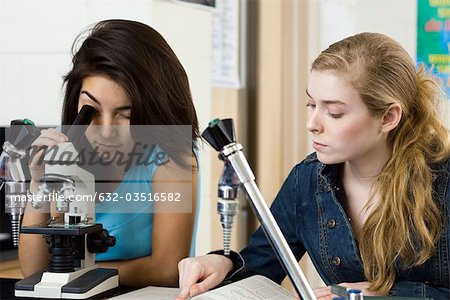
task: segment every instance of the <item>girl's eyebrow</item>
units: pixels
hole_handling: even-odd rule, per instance
[[[96,99],[92,94],[87,91],[84,90],[80,93],[84,94],[89,97],[89,98],[100,106],[102,106],[101,102]],[[118,111],[127,110],[131,109],[131,106],[129,105],[126,105],[118,107],[114,110]]]
[[[345,103],[340,100],[321,100],[323,103],[328,104],[333,104],[346,105],[346,103]],[[307,89],[305,91],[307,96],[313,100],[314,100],[312,96],[309,93]]]

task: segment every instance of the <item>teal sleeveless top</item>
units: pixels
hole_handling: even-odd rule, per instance
[[[116,237],[116,245],[108,249],[107,252],[96,254],[96,261],[123,260],[127,260],[152,255],[153,202],[149,201],[137,202],[127,201],[128,198],[135,193],[144,193],[147,195],[152,192],[152,179],[158,167],[155,163],[147,166],[136,166],[131,168],[126,174],[124,178],[111,196],[107,201],[101,201],[96,204],[96,223],[102,224],[104,229],[108,230],[110,235]],[[200,185],[200,171],[197,151],[193,151],[197,159],[198,172],[197,199],[193,235],[191,242],[190,256],[195,256],[195,241],[199,211]]]

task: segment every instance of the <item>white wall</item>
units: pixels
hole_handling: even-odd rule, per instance
[[[178,56],[188,75],[195,104],[202,129],[206,126],[211,114],[211,86],[210,82],[211,40],[211,23],[212,11],[191,5],[183,5],[175,1],[161,0],[23,0],[0,0],[0,125],[7,125],[12,119],[29,118],[39,125],[59,125],[62,100],[62,76],[69,71],[71,64],[70,50],[75,37],[90,24],[103,19],[118,18],[135,20],[151,25],[165,37]],[[210,249],[211,237],[209,222],[209,196],[210,155],[202,150],[200,157],[202,181],[201,197],[202,201],[198,235],[197,253],[204,253]]]
[[[56,0],[37,1],[29,0],[0,0],[0,94],[2,105],[8,104],[7,109],[3,106],[0,112],[0,125],[7,125],[11,119],[26,117],[41,125],[46,124],[50,125],[59,124],[61,105],[61,77],[70,69],[70,50],[74,39],[87,25],[105,18],[129,18],[151,24],[153,1],[125,1],[115,0],[111,1],[91,0],[87,1],[77,0],[60,1]]]

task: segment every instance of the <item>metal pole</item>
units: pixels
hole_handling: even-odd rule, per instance
[[[281,231],[255,182],[255,177],[242,151],[242,146],[237,143],[233,143],[224,147],[221,152],[224,157],[230,162],[238,177],[241,183],[249,201],[262,226],[271,245],[292,282],[298,294],[305,300],[312,300],[316,298],[312,289],[307,281]]]

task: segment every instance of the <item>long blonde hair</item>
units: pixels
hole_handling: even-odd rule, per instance
[[[441,233],[442,220],[443,216],[439,204],[434,200],[432,185],[434,177],[430,164],[442,161],[450,155],[449,133],[439,116],[438,103],[444,97],[441,89],[432,76],[428,75],[423,67],[416,71],[414,62],[400,44],[383,34],[371,33],[361,33],[336,43],[321,53],[313,63],[312,71],[334,70],[342,73],[359,93],[364,102],[374,116],[382,117],[393,103],[398,103],[402,109],[402,117],[397,127],[389,133],[388,140],[391,152],[390,158],[374,183],[374,190],[380,197],[380,201],[367,219],[363,227],[360,243],[360,250],[366,278],[371,282],[371,289],[386,294],[392,287],[396,278],[396,262],[399,258],[404,269],[422,264],[432,256]]]

